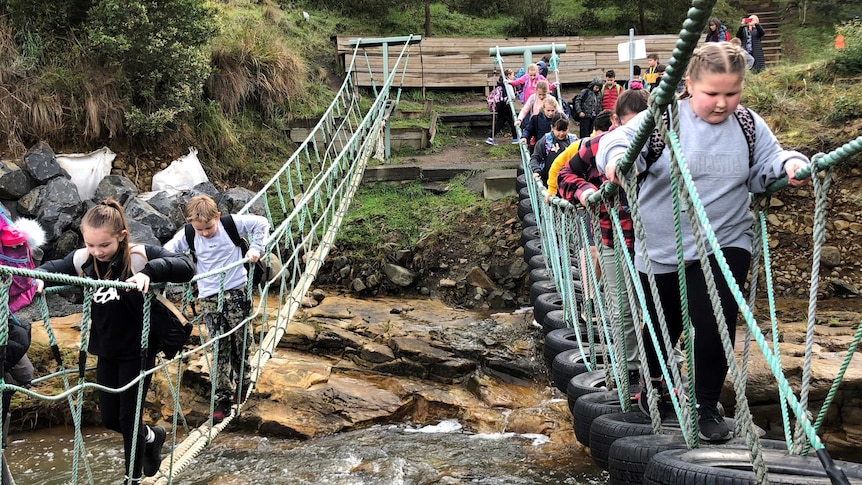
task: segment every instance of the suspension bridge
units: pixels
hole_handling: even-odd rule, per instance
[[[295,153],[239,213],[247,213],[255,206],[262,207],[272,229],[263,258],[278,257],[282,265],[257,289],[250,282],[246,291],[260,293],[248,319],[234,331],[257,328],[251,366],[252,390],[324,262],[370,159],[388,160],[389,120],[401,96],[399,77],[404,74],[412,46],[422,41],[418,36],[353,41],[354,52],[343,83],[324,115]],[[833,462],[817,434],[862,334],[862,321],[824,405],[818,410],[808,409],[811,361],[807,361],[801,389],[792,389],[782,369],[776,328],[770,343],[751,313],[759,276],[764,278],[771,307],[774,303],[771,288],[768,236],[765,221],[769,195],[783,188],[787,180],[780,180],[755,202],[755,231],[761,239],[755,250],[750,293],[747,298],[737,286],[732,291],[745,322],[747,344],[742,359],[727,349],[737,399],[735,409],[736,435],[746,439],[727,451],[743,455],[745,465],[733,466],[751,474],[750,483],[766,484],[778,469],[783,476],[805,469],[805,481],[781,483],[849,483],[862,478],[858,465]],[[548,270],[562,299],[567,325],[573,330],[588,370],[604,369],[603,385],[617,394],[620,410],[630,411],[621,324],[608,320],[608,298],[626,298],[640,311],[637,324],[661,330],[663,323],[649,320],[644,293],[655,289],[642,286],[635,268],[620,251],[617,255],[617,275],[598,274],[586,264],[584,281],[576,282],[569,269],[573,253],[590,244],[584,213],[596,213],[599,202],[616,198],[619,188],[609,183],[591,197],[586,211],[556,197],[546,203],[542,186],[529,182],[529,202],[540,233]],[[13,390],[32,398],[66,403],[71,411],[75,434],[72,469],[61,471],[67,483],[95,483],[81,426],[85,393],[104,388],[89,379],[86,356],[90,304],[96,287],[108,285],[129,290],[135,286],[0,267],[0,319],[8,319],[8,290],[12,275],[36,276],[65,286],[50,288],[35,298],[44,325],[56,363],[57,371],[36,381],[59,380],[64,391],[48,395],[0,381],[0,390]],[[196,427],[186,421],[180,396],[185,366],[191,356],[205,356],[212,365],[227,334],[212,339],[204,338],[172,359],[160,359],[155,368],[144,372],[126,388],[108,391],[118,392],[134,386],[142,387],[146,375],[160,374],[170,384],[173,400],[171,451],[155,476],[144,479],[144,484],[180,483],[198,454],[242,413],[243,401],[236,403],[232,414],[218,424],[210,420]],[[745,397],[746,366],[752,352],[763,353],[779,385],[785,426],[785,450],[765,452],[756,433]],[[813,164],[796,177],[811,177],[815,192],[811,288],[808,321],[811,329],[816,315],[819,250],[824,240],[827,195],[833,166],[862,151],[862,139],[853,140],[832,153],[815,156]],[[699,447],[692,378],[685,386],[677,366],[662,365],[666,380],[681,393],[672,397],[679,426],[672,431],[656,416],[656,391],[647,383],[651,411],[647,434],[673,435],[676,449],[696,451]],[[650,107],[650,114],[660,113],[673,103],[675,90],[715,2],[697,0],[692,7],[669,66]],[[52,326],[46,295],[68,290],[70,286],[84,291],[79,361],[63,360]],[[367,110],[354,80],[362,65],[362,48],[381,45],[386,53],[382,79],[371,78],[373,100]],[[656,124],[655,116],[647,116],[619,170],[625,174]],[[700,254],[721,253],[702,210],[696,210]],[[679,196],[698,209],[699,197],[679,153]],[[225,268],[197,276],[189,283],[180,286],[183,312],[192,305],[195,280],[216,275],[224,279]],[[622,282],[620,294],[585,300],[583,292],[600,295],[609,276]],[[148,342],[150,296],[146,297],[142,342]],[[488,48],[498,72],[504,72],[500,47]],[[601,322],[582,335],[577,320],[582,314],[586,320]],[[532,52],[548,51],[555,57],[562,50],[553,45],[523,48]],[[618,214],[612,210],[613,231],[623,240]],[[677,133],[665,130],[669,146],[678,149]],[[529,153],[521,147],[522,167],[529,173]],[[706,276],[732,281],[724,264],[720,274]],[[736,469],[712,467],[717,475],[738,473]],[[623,191],[634,191],[631,176],[623,178]],[[207,336],[199,317],[192,320],[200,336]],[[636,229],[639,225],[638,207],[633,203],[632,213]],[[0,329],[0,346],[8,340],[8,330]],[[724,343],[729,343],[726,324],[722,323]],[[801,464],[789,471],[776,456],[785,463]],[[14,483],[14,477],[6,475],[2,483]],[[639,352],[644,353],[644,342],[639,340]],[[683,483],[685,478],[674,481],[652,483]],[[659,333],[651,332],[656,345]],[[609,365],[599,366],[599,357]]]

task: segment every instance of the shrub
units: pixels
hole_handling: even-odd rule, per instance
[[[222,107],[228,114],[234,115],[245,106],[257,108],[268,121],[272,120],[284,105],[285,100],[301,95],[304,87],[305,69],[300,58],[281,43],[280,39],[258,21],[247,20],[241,23],[239,27],[215,39],[212,45],[211,61],[214,71],[205,84],[210,98],[220,101]]]
[[[210,72],[207,44],[216,32],[214,13],[203,0],[97,0],[91,9],[86,40],[96,59],[115,71],[124,88],[123,96],[127,104],[126,115],[127,130],[133,135],[152,135],[162,132],[182,114],[191,111],[193,102],[201,96],[203,84]]]

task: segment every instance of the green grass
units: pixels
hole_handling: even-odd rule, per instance
[[[436,231],[451,231],[452,218],[467,208],[487,206],[487,201],[467,189],[464,184],[467,176],[452,179],[445,194],[437,195],[425,190],[419,182],[413,182],[403,185],[384,183],[364,185],[358,191],[350,207],[344,224],[338,235],[337,246],[368,252],[360,257],[378,261],[384,256],[388,247],[411,247],[426,235]]]

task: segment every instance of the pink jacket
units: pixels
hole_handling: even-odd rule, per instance
[[[525,74],[520,77],[509,82],[511,86],[524,86],[523,90],[524,100],[527,100],[534,93],[537,83],[542,80],[548,81],[550,91],[553,91],[555,85],[549,81],[543,76],[541,74],[537,74],[536,78],[531,81],[528,74]]]

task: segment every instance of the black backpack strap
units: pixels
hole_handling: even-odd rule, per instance
[[[661,155],[666,146],[666,144],[662,137],[659,127],[656,127],[651,134],[647,143],[647,153],[645,156],[646,168],[637,175],[637,183],[640,184],[646,177],[652,164],[656,162]],[[669,116],[666,110],[661,117],[669,130],[671,128]]]
[[[752,114],[750,110],[742,105],[738,105],[734,113],[735,117],[741,128],[745,137],[748,146],[749,160],[749,167],[754,166],[754,155],[756,140],[756,125]]]
[[[228,214],[229,215],[222,215],[220,219],[227,233],[234,244],[240,248],[245,249],[244,246],[248,244],[239,234],[238,229],[233,219],[232,215]]]
[[[194,242],[195,232],[194,227],[189,223],[184,224],[185,237],[190,251],[193,255],[195,252],[195,246]]]

